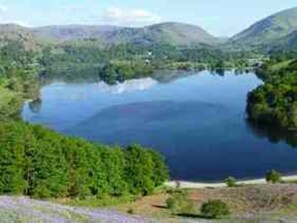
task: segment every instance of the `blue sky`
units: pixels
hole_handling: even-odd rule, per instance
[[[0,0],[0,23],[16,23],[28,26],[36,26],[70,24],[105,24],[125,26],[141,26],[159,22],[172,21],[183,22],[201,26],[212,34],[218,36],[230,36],[246,28],[254,22],[276,12],[289,8],[297,6],[297,0],[145,0],[61,0]]]

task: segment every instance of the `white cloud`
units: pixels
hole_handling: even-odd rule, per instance
[[[148,25],[154,23],[160,22],[161,18],[159,16],[152,13],[148,11],[141,9],[126,9],[126,10],[115,7],[111,7],[107,9],[106,9],[103,14],[103,22],[110,24],[118,25],[123,26],[139,26]]]

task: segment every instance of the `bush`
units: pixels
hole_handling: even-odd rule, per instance
[[[235,187],[236,185],[236,179],[233,177],[228,177],[225,181],[226,185],[229,187]]]
[[[193,203],[189,197],[189,195],[184,191],[183,191],[177,190],[179,191],[175,191],[166,201],[167,208],[171,210],[172,213],[181,213],[185,214],[186,213],[188,214],[193,212],[194,208],[194,207]]]
[[[127,211],[128,214],[133,215],[134,213],[134,209],[133,208],[129,208]]]
[[[223,201],[219,200],[211,200],[207,202],[202,204],[201,209],[201,214],[204,216],[202,217],[216,219],[221,217],[226,216],[230,214],[229,207]]]
[[[273,183],[273,184],[281,182],[281,174],[278,172],[274,170],[270,170],[272,171],[267,172],[266,177],[266,181],[269,183]]]
[[[173,196],[169,197],[166,201],[166,207],[172,211],[173,212],[174,212],[178,209],[177,205],[178,203],[174,197]]]

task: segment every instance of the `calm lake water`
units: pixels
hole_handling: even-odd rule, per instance
[[[77,136],[104,143],[126,145],[132,143],[137,143],[154,148],[164,154],[170,167],[172,179],[189,180],[214,181],[224,179],[229,176],[241,178],[263,177],[268,170],[273,169],[292,174],[297,172],[297,149],[292,142],[296,142],[296,135],[277,134],[273,129],[257,129],[246,122],[245,110],[247,93],[262,83],[253,73],[236,75],[232,72],[228,72],[223,76],[215,75],[205,71],[200,73],[188,74],[175,72],[162,76],[132,80],[113,86],[101,82],[85,83],[72,83],[54,82],[45,86],[41,90],[41,101],[26,103],[23,109],[23,119],[32,123],[38,123],[68,135]]]

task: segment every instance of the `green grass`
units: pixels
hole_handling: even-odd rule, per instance
[[[286,60],[288,61],[283,61],[275,64],[272,66],[271,66],[270,70],[273,72],[275,72],[287,67],[288,67],[288,65],[294,60]]]
[[[89,207],[93,208],[100,207],[108,207],[115,206],[121,204],[127,203],[135,201],[136,198],[137,200],[137,197],[133,195],[124,195],[120,197],[116,197],[106,196],[98,198],[96,197],[91,197],[83,199],[70,199],[62,200],[58,199],[56,200],[52,200],[52,201],[66,205],[81,207]]]

